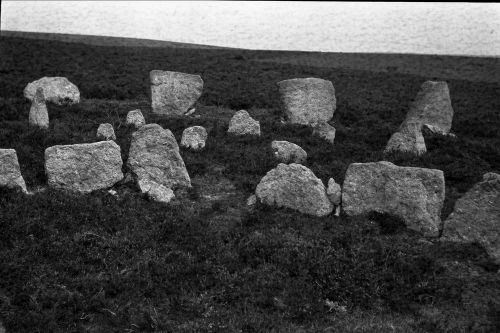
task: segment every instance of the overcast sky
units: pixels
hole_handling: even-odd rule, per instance
[[[166,1],[14,1],[3,0],[1,15],[1,29],[23,31],[67,33],[142,38],[255,49],[349,52],[384,52],[500,56],[500,4],[490,3],[366,3],[332,2],[296,2]]]

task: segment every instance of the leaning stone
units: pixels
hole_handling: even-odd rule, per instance
[[[280,164],[275,168],[268,172],[261,180],[257,186],[255,194],[261,203],[269,205],[274,205],[278,207],[285,207],[296,210],[303,213],[316,216],[324,216],[329,214],[333,211],[333,206],[327,196],[324,185],[321,180],[316,177],[313,172],[304,166],[299,164]]]
[[[441,225],[440,215],[445,195],[445,185],[444,176],[442,170],[411,167],[400,167],[385,161],[368,163],[354,163],[349,166],[346,173],[342,191],[342,207],[347,215],[361,215],[373,212],[386,213],[401,218],[406,224],[407,228],[417,231],[426,236],[438,236]]]
[[[307,158],[307,153],[299,146],[293,143],[286,141],[274,141],[270,144],[275,157],[279,162],[287,164],[291,163],[304,164]]]
[[[476,242],[483,246],[491,258],[498,264],[500,264],[500,175],[495,173],[486,173],[483,177],[482,181],[471,188],[464,196],[457,200],[453,211],[445,221],[442,236],[443,239],[461,242]]]
[[[416,155],[423,155],[426,151],[426,146],[424,138],[422,134],[421,128],[420,124],[416,123],[408,123],[402,125],[398,132],[394,133],[389,140],[383,153],[397,152],[401,152],[410,153]]]
[[[256,120],[251,117],[248,112],[244,110],[240,110],[234,114],[230,121],[229,125],[228,132],[237,135],[255,135],[260,136],[261,132],[260,131],[260,123]]]
[[[116,140],[116,136],[112,125],[108,123],[102,123],[104,124],[100,124],[97,130],[97,134],[96,135],[98,139],[109,140]]]
[[[319,136],[321,138],[327,141],[331,144],[333,144],[335,139],[336,129],[332,126],[327,123],[320,123],[315,126],[314,127],[313,131],[313,135]]]
[[[145,125],[145,119],[141,111],[142,110],[136,109],[138,110],[133,110],[128,112],[126,119],[126,124],[128,125],[132,125],[138,128],[144,125]]]
[[[80,93],[77,86],[72,83],[65,77],[44,77],[40,79],[32,82],[27,85],[24,90],[24,95],[27,99],[32,100],[36,97],[35,96],[38,87],[43,89],[44,98],[46,102],[50,102],[59,105],[75,104],[80,102]]]
[[[175,196],[173,190],[155,182],[147,180],[141,180],[137,183],[142,193],[145,194],[151,199],[155,201],[165,203],[169,203]]]
[[[157,124],[148,124],[141,127],[132,134],[129,156],[127,163],[137,182],[142,181],[151,181],[169,188],[182,187],[191,187],[191,182],[183,160],[179,152],[179,148],[175,138],[171,131],[163,128]]]
[[[282,81],[278,83],[281,103],[288,122],[293,123],[307,125],[315,125],[319,123],[325,123],[330,120],[333,116],[336,106],[335,90],[331,81],[315,78],[297,78]]]
[[[114,141],[102,141],[93,143],[69,145],[59,145],[50,147],[45,150],[45,169],[48,179],[48,185],[53,188],[67,190],[75,192],[86,193],[96,190],[109,188],[119,181],[123,178],[122,167],[122,162],[120,148]]]
[[[181,146],[189,148],[196,150],[202,149],[205,147],[205,143],[207,138],[207,132],[205,128],[201,126],[194,126],[187,128],[183,131],[181,141]]]
[[[43,88],[39,87],[36,91],[35,95],[32,101],[29,116],[29,125],[37,127],[44,129],[49,129],[49,119],[48,112],[44,97]]]
[[[13,149],[0,149],[0,186],[9,188],[18,189],[23,192],[27,193],[26,185],[21,173],[16,151]]]
[[[150,74],[152,105],[152,112],[165,115],[185,115],[202,94],[203,86],[203,81],[199,75],[195,75],[176,72],[156,70],[152,70]]]

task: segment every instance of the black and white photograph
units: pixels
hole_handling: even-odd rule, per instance
[[[209,333],[500,333],[500,3],[450,2],[239,1],[30,1],[0,0],[0,333],[200,332]]]

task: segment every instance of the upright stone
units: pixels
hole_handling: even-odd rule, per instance
[[[205,128],[201,126],[194,126],[187,128],[183,131],[181,141],[181,146],[193,149],[194,150],[199,150],[204,148],[207,137],[207,132]]]
[[[150,74],[152,105],[152,109],[154,113],[166,115],[185,115],[202,94],[203,85],[203,81],[199,75],[195,75],[176,72],[156,70],[152,70]]]
[[[260,136],[261,132],[260,131],[260,123],[256,120],[251,117],[248,112],[244,110],[240,110],[234,114],[230,121],[229,125],[228,132],[237,135],[255,135]]]
[[[286,141],[276,141],[276,140],[271,143],[271,148],[273,152],[276,159],[281,163],[285,163],[286,164],[291,163],[304,164],[307,158],[307,153],[299,146],[293,143]]]
[[[142,110],[137,109],[135,110],[129,111],[126,118],[126,124],[128,125],[132,125],[138,128],[144,125],[145,123],[145,119],[141,111]]]
[[[59,145],[50,147],[45,150],[45,169],[48,179],[48,185],[51,187],[75,192],[86,193],[96,190],[109,188],[119,181],[123,178],[120,148],[114,141],[100,141],[100,142],[70,145]]]
[[[402,152],[411,153],[415,155],[420,155],[426,153],[426,146],[424,138],[422,134],[421,127],[420,123],[403,123],[398,131],[392,135],[388,142],[384,151],[384,153],[397,152]]]
[[[292,123],[307,125],[314,125],[328,122],[333,116],[336,106],[335,90],[331,81],[315,78],[297,78],[282,81],[278,83],[281,102],[287,120]]]
[[[9,188],[18,189],[26,193],[27,192],[26,185],[21,173],[16,151],[13,149],[0,149],[0,187],[5,187]]]
[[[311,170],[302,165],[293,163],[288,165],[280,163],[276,168],[268,172],[261,180],[256,189],[255,193],[260,202],[269,205],[274,205],[278,207],[285,207],[296,210],[303,213],[316,216],[324,216],[329,214],[333,211],[333,206],[327,196],[325,187],[321,180],[317,178]]]
[[[44,77],[40,79],[32,82],[27,85],[24,90],[24,95],[27,99],[32,100],[36,97],[35,96],[38,87],[43,89],[44,100],[58,105],[68,105],[75,104],[80,102],[80,93],[77,86],[72,83],[65,77]]]
[[[37,127],[44,129],[48,129],[49,125],[49,119],[48,112],[44,97],[43,88],[39,87],[36,91],[35,95],[32,101],[29,116],[29,125]]]
[[[484,247],[491,258],[498,264],[500,264],[500,175],[495,173],[486,173],[483,177],[482,181],[474,186],[461,198],[457,200],[453,211],[445,221],[442,236],[443,239],[462,242],[477,242]]]
[[[116,136],[112,125],[108,123],[104,123],[99,125],[96,136],[98,139],[107,140],[116,140]]]
[[[175,138],[171,131],[163,128],[157,124],[148,124],[141,127],[132,134],[131,144],[127,163],[135,177],[137,182],[151,181],[169,188],[182,187],[191,187],[191,182],[183,160],[179,152],[179,148]]]
[[[411,167],[400,167],[385,161],[369,163],[354,163],[349,166],[346,172],[342,193],[342,200],[343,210],[349,215],[361,215],[373,212],[386,213],[400,218],[405,221],[407,228],[417,231],[427,236],[438,236],[441,224],[440,215],[445,195],[445,185],[444,176],[442,170]]]

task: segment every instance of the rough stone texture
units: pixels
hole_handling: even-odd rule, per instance
[[[24,95],[27,99],[32,100],[34,99],[37,89],[42,87],[46,103],[49,102],[59,105],[66,105],[75,104],[80,102],[80,93],[77,86],[72,83],[65,77],[44,77],[40,79],[32,82],[27,85],[24,90]]]
[[[280,97],[283,109],[288,122],[306,125],[314,125],[320,123],[324,123],[330,120],[333,116],[336,106],[335,90],[331,81],[315,78],[297,78],[278,82]]]
[[[422,134],[421,127],[419,123],[407,123],[402,125],[398,131],[392,135],[388,142],[384,151],[384,153],[387,153],[395,151],[410,153],[417,155],[425,154],[426,150],[426,147],[424,138]]]
[[[447,83],[443,81],[425,81],[422,85],[414,102],[410,105],[410,109],[405,119],[404,123],[416,123],[430,125],[434,132],[445,135],[449,133],[452,125],[453,116],[454,112],[452,106]]]
[[[274,141],[270,144],[272,149],[275,157],[279,162],[287,164],[290,163],[296,163],[301,164],[305,163],[307,157],[307,153],[299,146],[293,143],[286,141]]]
[[[240,110],[234,114],[230,121],[229,125],[228,132],[237,135],[255,135],[260,136],[261,132],[260,131],[260,123],[256,120],[251,117],[248,112],[244,110]]]
[[[97,130],[97,134],[96,135],[98,139],[111,140],[116,140],[116,136],[112,125],[108,123],[102,123],[104,124],[100,124]]]
[[[18,189],[26,193],[27,191],[25,182],[21,174],[16,151],[13,149],[0,149],[0,186],[3,187]]]
[[[169,188],[182,187],[191,187],[191,182],[183,160],[179,152],[179,148],[175,138],[171,131],[163,128],[157,124],[148,124],[139,128],[132,136],[128,160],[127,164],[134,175],[137,182],[142,181],[151,181],[165,186]]]
[[[196,150],[202,149],[205,147],[205,143],[208,135],[206,129],[201,126],[194,126],[187,128],[183,131],[181,141],[181,146],[189,148]]]
[[[475,185],[461,198],[456,201],[454,210],[445,221],[442,236],[444,239],[462,242],[477,242],[483,246],[487,252],[496,263],[500,265],[500,175],[495,173],[486,173],[483,177],[482,181]]]
[[[173,190],[155,182],[147,180],[141,180],[137,183],[140,189],[143,194],[147,194],[149,198],[155,201],[165,203],[169,203],[175,196]]]
[[[327,123],[320,123],[315,126],[314,127],[313,131],[313,135],[316,135],[327,141],[332,144],[333,144],[335,139],[336,129],[332,126]]]
[[[277,167],[268,172],[261,180],[256,189],[255,193],[260,202],[264,204],[290,208],[306,214],[317,216],[324,216],[329,214],[333,211],[333,206],[327,196],[324,185],[321,180],[317,178],[311,170],[302,165],[293,163],[288,165],[280,163]]]
[[[145,119],[141,111],[142,110],[136,109],[138,110],[133,110],[128,112],[126,119],[126,124],[128,125],[132,125],[138,128],[144,125],[145,125]]]
[[[152,109],[154,113],[168,115],[185,115],[202,94],[203,86],[203,80],[199,75],[195,75],[176,72],[156,70],[152,70],[150,73],[151,88],[152,104]]]
[[[247,199],[246,204],[248,206],[254,206],[257,202],[257,198],[255,194],[250,195]]]
[[[43,88],[39,87],[36,91],[35,95],[32,101],[29,116],[29,125],[34,126],[44,129],[49,129],[49,119],[48,112],[44,97]]]
[[[341,203],[341,186],[335,182],[334,178],[330,178],[328,182],[327,193],[327,195],[331,202],[336,206],[340,205]]]
[[[69,145],[59,145],[50,147],[45,150],[45,169],[48,179],[48,185],[54,188],[73,191],[76,192],[87,193],[95,190],[108,188],[112,186],[123,178],[120,148],[114,141],[103,141],[93,143]]]
[[[441,224],[440,215],[445,195],[445,185],[444,176],[442,170],[410,167],[400,167],[385,161],[368,163],[352,163],[347,169],[342,191],[342,200],[343,210],[349,215],[360,215],[372,212],[386,213],[401,218],[406,224],[407,228],[417,231],[426,236],[438,236]]]

